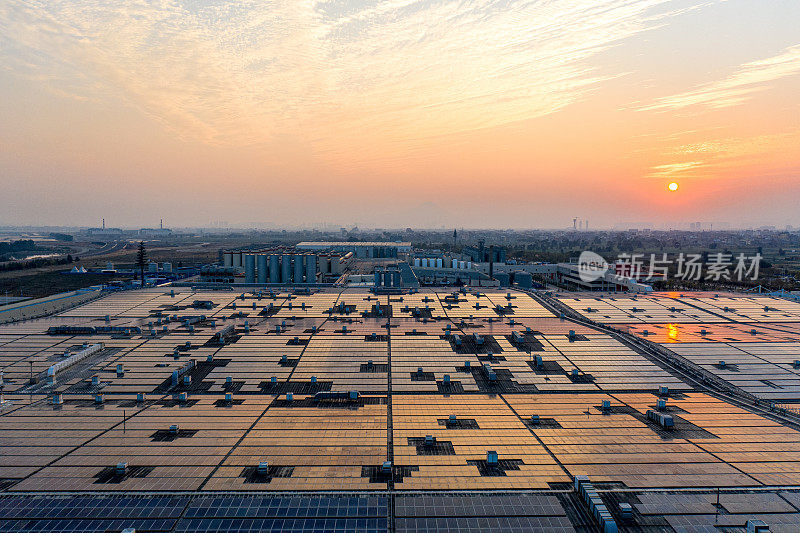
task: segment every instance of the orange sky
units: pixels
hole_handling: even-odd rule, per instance
[[[170,226],[203,225],[223,219],[233,225],[359,224],[363,226],[568,227],[575,216],[590,220],[593,228],[635,225],[672,226],[697,221],[736,226],[800,225],[800,26],[800,4],[792,1],[578,0],[571,2],[470,2],[390,0],[383,2],[250,2],[146,1],[58,0],[42,3],[7,0],[0,4],[0,169],[4,194],[0,195],[0,224],[95,224],[104,216],[111,225],[153,226],[162,216]],[[670,180],[681,183],[677,193],[666,191]]]

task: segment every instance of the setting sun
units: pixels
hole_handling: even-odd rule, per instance
[[[672,182],[668,185],[668,189],[671,191],[675,191],[678,189],[678,185],[676,182]]]

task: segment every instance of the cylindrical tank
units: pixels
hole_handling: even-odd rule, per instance
[[[383,279],[382,272],[377,270],[374,273],[374,284],[376,288],[381,287]]]
[[[414,258],[414,266],[416,267],[420,267],[421,265],[421,263],[420,258]]]
[[[383,285],[386,287],[391,287],[392,285],[392,281],[391,272],[389,271],[384,271],[383,274],[384,282],[383,280]]]
[[[466,265],[465,261],[459,261],[459,263],[458,268],[463,270],[464,268],[465,270]]]
[[[279,283],[280,279],[279,260],[279,256],[272,253],[269,257],[269,283]]]
[[[398,288],[402,286],[402,279],[400,271],[395,271],[392,273],[393,283],[393,287],[394,287]]]
[[[453,258],[451,268],[453,269],[457,269],[458,267],[458,260]]]
[[[303,257],[302,255],[293,255],[294,263],[294,277],[293,281],[297,284],[303,283],[304,270]]]
[[[510,283],[510,277],[508,273],[495,273],[494,275],[495,279],[499,282],[501,286],[508,286]]]
[[[255,256],[252,254],[244,254],[245,270],[245,283],[251,284],[255,283]]]
[[[286,284],[291,284],[291,256],[284,254],[281,257],[281,283]]]
[[[514,276],[516,284],[523,288],[529,289],[532,288],[532,276],[529,272],[521,271],[517,271]]]
[[[438,268],[442,268],[443,266],[443,259],[441,258],[437,258],[436,261],[436,267]]]
[[[233,256],[232,252],[224,252],[223,257],[223,266],[229,268],[233,266]]]
[[[242,266],[242,253],[240,252],[234,252],[232,255],[232,262],[233,260],[232,266],[236,268],[241,268]]]
[[[310,254],[305,256],[306,278],[306,283],[316,283],[317,261],[317,255]]]
[[[266,284],[268,279],[267,258],[266,254],[259,254],[257,257],[257,279],[259,284]]]
[[[335,255],[331,257],[331,273],[338,275],[342,273],[343,269],[343,264],[340,256],[335,256]]]
[[[172,272],[172,264],[169,262],[164,262],[163,265],[163,271],[166,272]]]
[[[470,261],[468,261],[466,265],[467,270],[468,269],[472,269],[472,262]]]

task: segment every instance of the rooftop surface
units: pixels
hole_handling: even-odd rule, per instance
[[[772,297],[701,293],[638,296],[561,294],[554,297],[507,291],[453,293],[445,290],[376,297],[365,290],[323,291],[305,295],[160,288],[113,294],[53,316],[0,326],[0,357],[5,402],[0,413],[0,531],[119,531],[128,526],[140,531],[340,530],[345,531],[596,531],[599,525],[573,487],[574,476],[587,475],[623,531],[744,531],[746,521],[758,515],[776,532],[800,529],[800,419],[790,409],[800,389],[800,303]],[[72,359],[74,363],[56,373],[54,385],[48,383],[47,368]],[[648,410],[673,417],[671,430],[648,415]],[[632,522],[620,514],[620,502],[633,505]],[[488,462],[488,451],[497,451],[498,464]]]

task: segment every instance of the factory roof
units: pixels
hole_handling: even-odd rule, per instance
[[[800,524],[800,427],[790,407],[800,391],[800,304],[779,298],[701,293],[638,296],[567,294],[552,297],[516,291],[433,291],[377,296],[361,289],[327,289],[310,293],[207,291],[164,287],[111,294],[53,316],[0,326],[0,357],[5,402],[0,408],[0,521],[18,528],[81,531],[204,531],[275,530],[412,531],[451,530],[590,531],[598,526],[586,502],[571,488],[575,476],[587,475],[623,532],[699,530],[721,524],[738,531],[755,514],[767,523],[796,531]],[[632,504],[634,522],[622,522],[619,503]],[[51,385],[48,369],[60,364]]]

